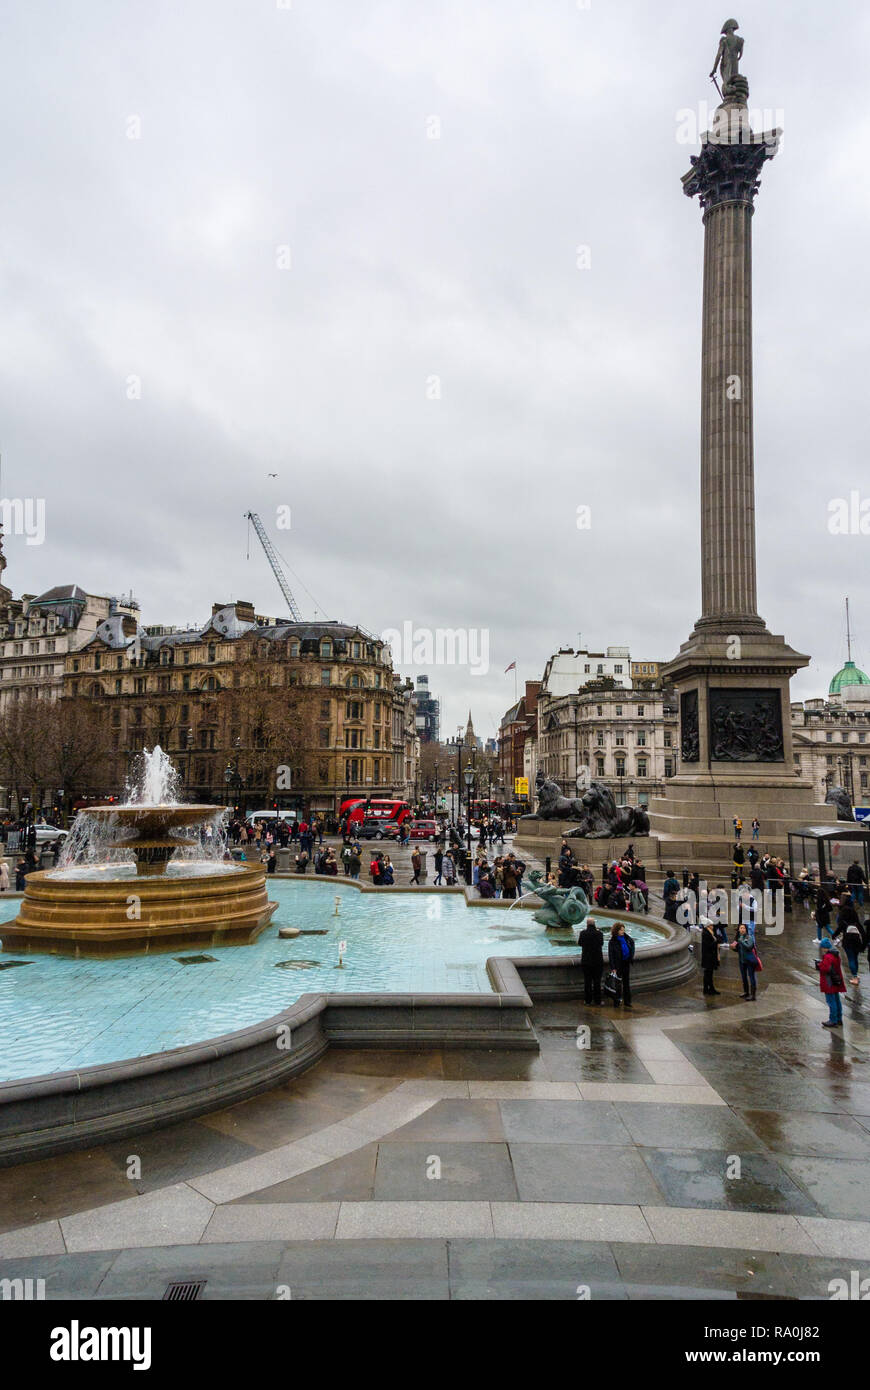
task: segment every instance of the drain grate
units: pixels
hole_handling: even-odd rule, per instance
[[[324,935],[328,934],[328,929],[300,929],[300,935]]]
[[[297,970],[305,970],[315,968],[320,965],[320,961],[306,960],[286,960],[276,963],[275,968]]]
[[[34,962],[28,961],[10,960],[12,961],[0,961],[0,970],[9,969],[21,966],[26,966],[31,964]]]
[[[217,959],[206,954],[201,954],[192,956],[175,958],[176,962],[185,965],[195,965],[208,962],[215,963]]]
[[[199,1299],[208,1280],[174,1281],[167,1286],[163,1296],[163,1301],[194,1301]]]

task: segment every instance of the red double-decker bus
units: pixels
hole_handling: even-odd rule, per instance
[[[375,819],[400,824],[412,815],[411,807],[406,801],[394,798],[357,798],[344,799],[339,808],[339,817],[342,821],[346,816],[349,825],[360,824],[366,819]]]

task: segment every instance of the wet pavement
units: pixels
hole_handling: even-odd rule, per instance
[[[848,989],[843,1030],[823,1030],[826,1014],[812,967],[814,925],[802,910],[788,918],[782,936],[758,934],[764,966],[756,1002],[744,1001],[732,952],[717,973],[718,997],[702,997],[700,976],[677,991],[637,997],[632,1012],[565,1002],[535,1008],[538,1053],[453,1050],[427,1052],[333,1051],[305,1076],[252,1100],[153,1134],[0,1172],[0,1276],[46,1278],[47,1298],[160,1298],[173,1278],[206,1278],[205,1298],[297,1299],[577,1299],[579,1286],[604,1299],[828,1298],[831,1279],[870,1276],[870,1044],[866,957],[859,986]],[[128,1178],[130,1156],[139,1156],[141,1176]]]

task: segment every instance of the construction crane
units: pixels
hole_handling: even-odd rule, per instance
[[[259,517],[256,513],[250,511],[245,514],[246,519],[253,525],[288,607],[290,613],[294,621],[299,622],[303,621],[295,603],[294,598],[275,551]]]

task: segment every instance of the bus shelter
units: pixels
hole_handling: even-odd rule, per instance
[[[796,879],[805,868],[818,883],[825,883],[846,878],[848,868],[857,861],[867,878],[870,882],[870,829],[842,822],[834,826],[807,827],[788,833],[791,878]]]

